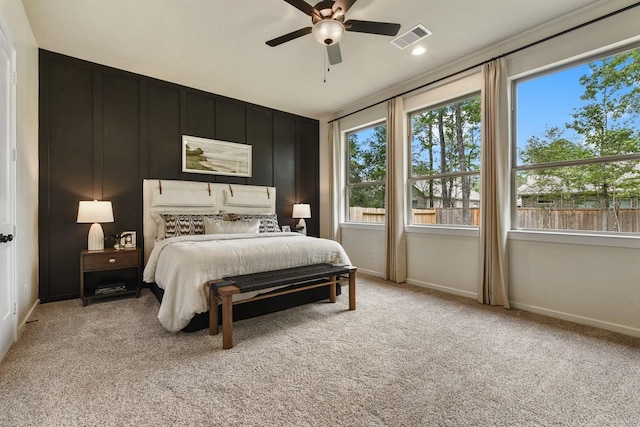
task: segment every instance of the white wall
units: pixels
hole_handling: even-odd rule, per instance
[[[603,237],[533,233],[513,231],[508,234],[509,260],[510,302],[514,307],[640,337],[640,237]],[[439,230],[425,231],[415,227],[407,227],[408,282],[476,299],[480,276],[479,237],[470,230]],[[640,7],[508,57],[507,64],[510,77],[519,76],[601,49],[637,41],[639,37]],[[628,5],[625,1],[599,2],[586,12],[552,22],[543,28],[526,32],[520,39],[514,38],[442,69],[364,100],[336,113],[335,118],[430,81],[571,27]],[[342,242],[353,263],[364,271],[379,275],[384,274],[384,230],[360,225],[345,225],[342,229]],[[440,97],[439,89],[431,88],[405,97],[405,107],[413,109]],[[364,124],[369,118],[358,114],[345,120],[350,127],[359,121]],[[321,147],[327,147],[326,133],[320,136]],[[321,175],[329,172],[322,168]]]
[[[17,257],[16,282],[18,310],[19,333],[22,332],[26,319],[37,303],[38,293],[38,127],[38,49],[22,4],[21,0],[0,0],[0,16],[17,51],[17,118],[16,135],[17,159],[16,172],[17,184],[16,239]]]
[[[480,265],[478,230],[465,230],[427,229],[413,226],[407,234],[407,282],[418,285],[476,299],[478,289]]]
[[[540,239],[533,235],[514,232],[509,239],[510,272],[510,300],[513,307],[600,327],[635,336],[640,336],[640,251],[637,242],[598,242],[586,237],[579,239]],[[607,246],[615,243],[622,246]]]
[[[385,232],[384,227],[377,225],[370,225],[358,224],[356,225],[344,224],[341,227],[342,244],[349,257],[352,264],[358,267],[357,271],[381,277],[384,277],[386,259],[385,238]]]

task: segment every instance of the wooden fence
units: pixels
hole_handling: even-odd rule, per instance
[[[413,209],[413,224],[438,224],[461,225],[465,224],[464,219],[464,210],[460,208],[434,208],[432,209]],[[350,221],[358,222],[381,223],[385,222],[385,208],[372,208],[350,207]],[[469,208],[469,225],[479,226],[479,208]]]
[[[640,232],[640,209],[636,208],[604,209],[565,209],[533,208],[517,208],[517,224],[513,225],[519,228],[557,230],[634,232]],[[432,209],[413,209],[413,224],[431,224],[464,225],[464,210],[460,208],[434,208]],[[371,208],[351,207],[349,220],[357,222],[385,223],[385,208]],[[469,225],[479,226],[479,208],[469,208]]]
[[[604,209],[550,209],[518,208],[518,228],[565,230],[600,231],[633,232],[640,232],[640,209],[636,208]]]

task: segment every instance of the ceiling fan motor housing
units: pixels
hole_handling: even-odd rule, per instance
[[[322,20],[329,18],[338,19],[342,22],[344,21],[344,13],[342,13],[342,8],[338,7],[335,11],[334,8],[335,1],[329,0],[325,0],[315,4],[314,9],[319,13],[319,17],[315,12],[312,16],[312,20],[313,24],[315,24]]]

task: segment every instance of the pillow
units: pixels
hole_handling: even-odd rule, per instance
[[[152,216],[156,222],[158,227],[157,240],[184,235],[190,235],[205,234],[205,229],[204,218],[218,219],[222,219],[222,214],[185,214],[163,213],[152,213]]]
[[[213,220],[209,218],[204,218],[205,234],[219,234],[242,233],[258,233],[260,223],[259,219],[251,222]]]
[[[245,214],[229,213],[228,215],[230,221],[252,222],[252,221],[259,220],[260,222],[259,233],[269,232],[282,232],[278,224],[277,214],[264,215],[256,214]]]

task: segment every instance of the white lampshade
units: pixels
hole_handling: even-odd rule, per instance
[[[114,221],[112,205],[111,201],[99,201],[96,200],[92,201],[80,201],[79,204],[77,220],[78,223],[105,223]]]
[[[100,223],[112,222],[114,221],[112,205],[110,201],[80,201],[78,210],[77,221],[79,223],[92,223],[88,236],[88,250],[100,250],[104,249],[104,234]]]
[[[343,37],[345,30],[344,25],[339,21],[328,18],[320,21],[315,24],[312,29],[312,33],[314,37],[320,44],[327,45],[332,45],[338,43]]]
[[[293,208],[292,218],[311,218],[310,204],[295,204],[294,203]]]
[[[304,218],[311,218],[310,204],[294,204],[293,207],[292,218],[300,218],[296,228],[301,233],[306,235],[306,223]]]

